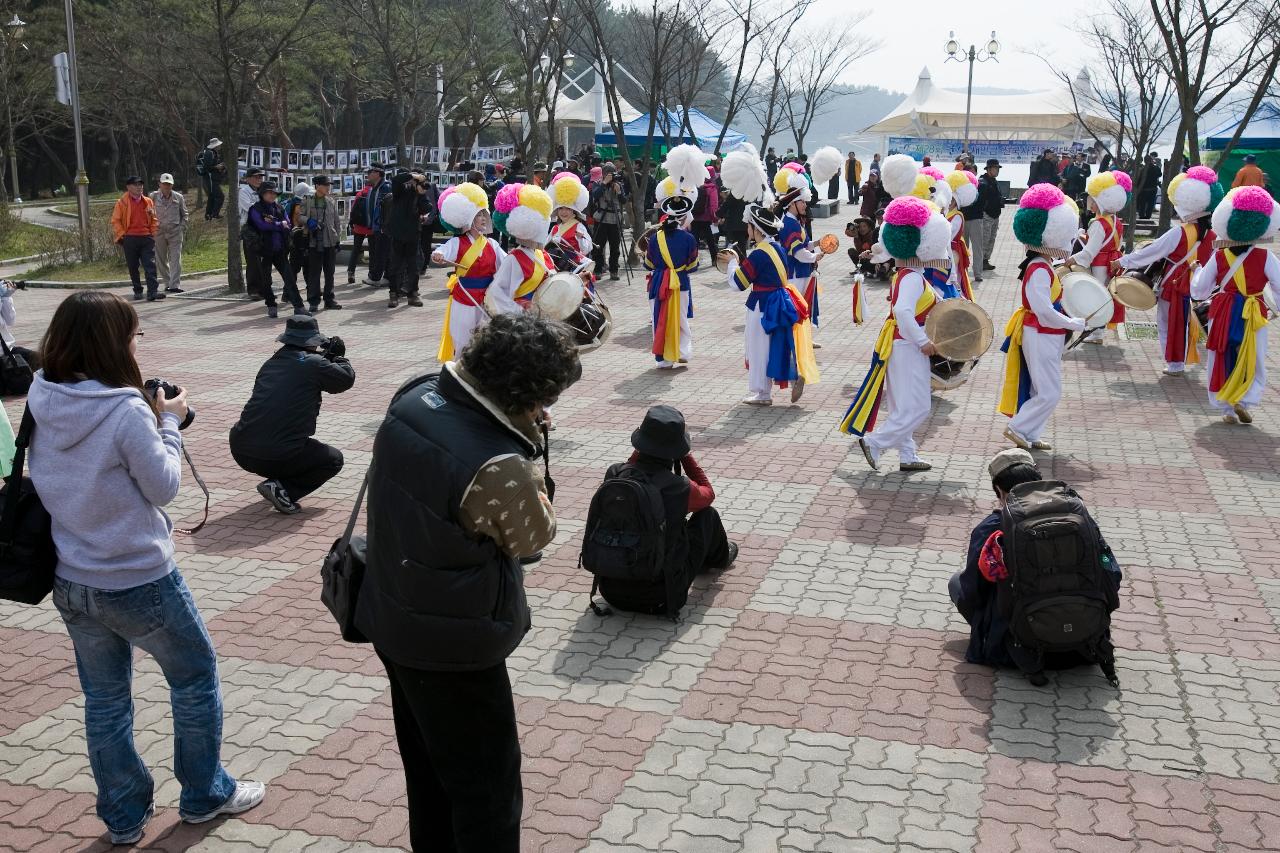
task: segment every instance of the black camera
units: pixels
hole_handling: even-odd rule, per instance
[[[178,387],[159,378],[154,378],[144,381],[144,389],[155,399],[170,399],[179,395],[180,391]],[[179,430],[185,430],[194,421],[196,413],[194,407],[188,406],[186,418],[179,425]],[[163,392],[163,397],[158,396]]]
[[[16,290],[23,290],[27,289],[27,285],[26,281],[18,280],[19,281],[9,280],[2,280],[0,284],[5,284]]]
[[[345,356],[346,349],[344,341],[339,337],[335,335],[328,338],[319,348],[322,355],[330,360]]]

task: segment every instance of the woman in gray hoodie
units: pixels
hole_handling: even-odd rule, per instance
[[[135,345],[142,335],[137,314],[129,303],[112,293],[79,290],[60,303],[42,343],[43,365],[30,390],[27,404],[36,422],[30,450],[29,474],[51,518],[58,558],[53,598],[73,643],[85,704],[88,755],[98,789],[97,810],[116,845],[138,842],[154,810],[154,784],[134,745],[131,687],[133,647],[141,648],[157,660],[170,686],[175,738],[174,770],[182,789],[178,812],[184,821],[198,823],[247,810],[263,800],[263,784],[235,781],[221,766],[222,705],[214,649],[188,589],[175,564],[171,521],[160,508],[175,498],[180,484],[182,439],[178,426],[187,414],[186,393],[158,401],[144,391]]]

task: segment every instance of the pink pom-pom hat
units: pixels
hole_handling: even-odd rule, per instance
[[[1186,173],[1188,178],[1211,184],[1217,181],[1218,178],[1216,172],[1211,168],[1201,165],[1197,165],[1188,169]]]
[[[1133,189],[1133,181],[1130,175],[1123,171],[1113,170],[1111,173],[1119,186],[1123,187],[1126,193],[1131,193]]]
[[[944,173],[936,167],[926,166],[921,169],[920,173],[928,176],[938,181],[941,181],[945,179]]]
[[[1057,207],[1065,202],[1065,196],[1059,188],[1051,184],[1043,183],[1030,187],[1020,198],[1019,207],[1023,208],[1042,209],[1047,210]]]
[[[517,207],[519,203],[519,195],[520,189],[524,186],[520,182],[506,185],[499,190],[495,197],[494,204],[494,209],[499,213],[509,213]]]
[[[1271,215],[1274,203],[1270,195],[1263,187],[1253,186],[1246,186],[1238,189],[1232,194],[1232,207],[1236,210],[1262,213]]]
[[[886,223],[893,225],[921,228],[928,222],[933,210],[932,206],[924,200],[914,196],[900,196],[891,201],[885,211],[884,219]]]
[[[438,209],[439,205],[447,198],[456,191],[455,187],[451,186],[443,190],[439,196],[436,203]]]
[[[798,162],[793,161],[785,164],[780,168],[788,169],[804,175],[806,170],[804,165]]]

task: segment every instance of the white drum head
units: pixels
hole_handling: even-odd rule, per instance
[[[1094,327],[1105,325],[1109,320],[1114,309],[1112,296],[1106,287],[1101,284],[1089,273],[1073,271],[1060,275],[1063,290],[1062,303],[1065,313],[1072,317],[1083,318],[1087,326]]]
[[[564,320],[576,311],[583,301],[583,284],[581,278],[573,273],[561,272],[550,275],[540,286],[533,296],[533,304],[544,316],[557,320]]]

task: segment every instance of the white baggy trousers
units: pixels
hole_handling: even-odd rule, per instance
[[[872,431],[864,437],[877,460],[884,450],[897,449],[902,463],[918,462],[917,447],[913,434],[929,416],[931,406],[930,359],[912,342],[905,340],[895,340],[893,346],[893,351],[887,365],[883,400],[880,405],[889,409],[888,417],[880,420]]]

